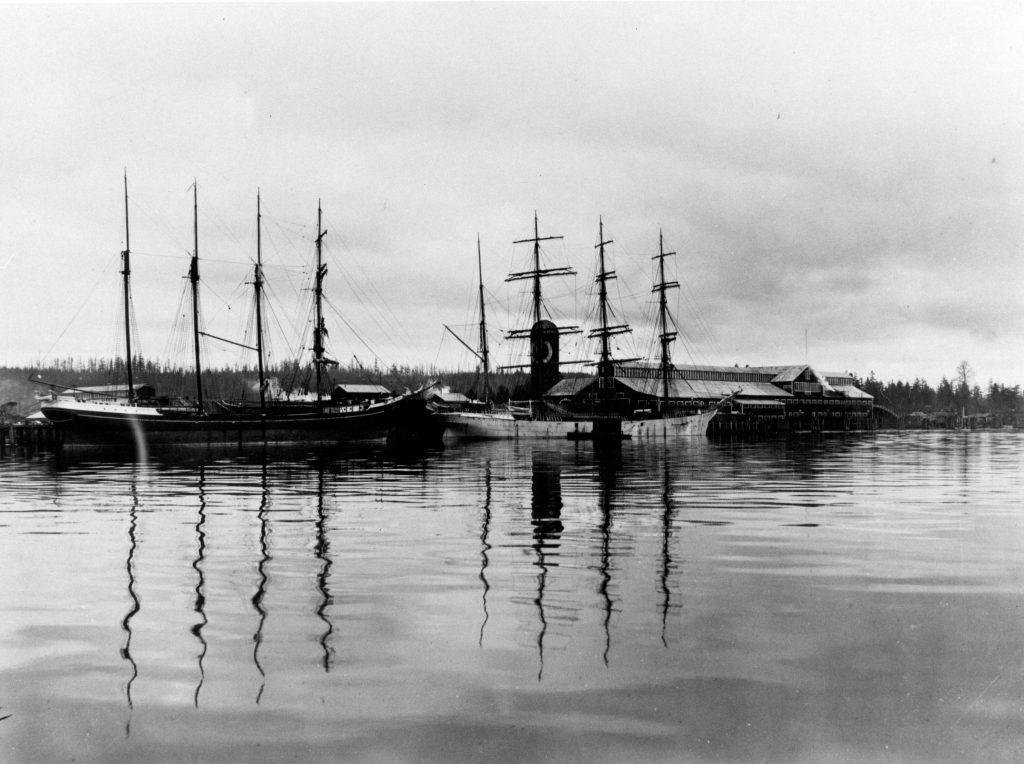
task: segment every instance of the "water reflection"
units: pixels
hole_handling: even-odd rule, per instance
[[[492,547],[488,541],[491,519],[492,483],[492,466],[489,459],[485,464],[484,471],[484,496],[483,500],[480,538],[481,544],[481,560],[479,576],[482,586],[482,592],[481,597],[483,616],[479,632],[478,646],[483,648],[483,640],[484,632],[489,616],[487,605],[487,596],[490,589],[490,585],[486,576],[486,571],[489,564],[488,554]]]
[[[139,503],[138,487],[134,471],[130,487],[131,501],[129,506],[128,553],[125,565],[127,576],[127,589],[132,605],[120,623],[126,639],[121,649],[121,657],[129,663],[132,672],[125,686],[125,694],[129,713],[125,727],[125,736],[130,736],[131,716],[133,710],[132,687],[139,673],[137,664],[131,652],[132,632],[131,621],[141,610],[141,601],[136,590],[135,565],[135,557],[137,549],[137,530]]]
[[[663,480],[662,501],[664,508],[662,515],[662,537],[660,582],[662,595],[661,612],[661,639],[663,646],[668,647],[666,636],[668,614],[671,607],[671,590],[669,584],[669,576],[674,567],[671,550],[674,519],[674,510],[672,498],[671,474],[667,460],[663,467]]]
[[[315,612],[325,626],[319,640],[323,653],[322,664],[325,672],[330,672],[332,649],[328,643],[335,627],[327,615],[327,610],[332,601],[328,583],[331,568],[333,563],[329,555],[330,545],[326,529],[327,517],[324,495],[324,465],[320,463],[317,470],[317,511],[315,527],[316,540],[314,554],[320,565],[317,577],[317,588],[320,594],[320,601]]]
[[[609,666],[609,655],[611,647],[611,620],[614,607],[611,591],[612,573],[612,536],[613,514],[617,477],[622,458],[620,444],[606,444],[595,449],[599,490],[600,523],[599,527],[600,545],[600,560],[599,567],[600,577],[599,592],[604,604],[603,620],[604,638],[604,649],[602,655],[605,666]]]
[[[270,532],[268,517],[270,498],[267,463],[265,458],[261,463],[260,492],[260,500],[257,515],[259,526],[259,537],[258,541],[260,554],[256,572],[258,581],[256,591],[252,597],[251,602],[258,615],[257,628],[252,638],[253,644],[252,659],[260,677],[260,684],[254,701],[259,704],[266,686],[266,673],[260,661],[259,651],[263,641],[263,631],[267,616],[267,611],[264,605],[268,582],[267,565],[271,561],[269,536]]]
[[[198,708],[200,691],[205,680],[204,661],[207,653],[208,645],[202,629],[209,623],[205,610],[206,601],[205,588],[205,571],[206,537],[205,526],[207,518],[206,513],[206,494],[205,489],[206,465],[200,465],[197,484],[198,502],[198,510],[195,531],[197,543],[196,556],[192,564],[197,575],[195,589],[194,611],[200,618],[191,628],[191,632],[201,644],[197,659],[199,677],[193,697],[194,706]]]
[[[716,443],[666,448],[596,448],[591,444],[482,444],[401,462],[373,452],[323,456],[266,454],[153,462],[144,482],[132,467],[100,461],[17,463],[17,478],[0,468],[0,568],[17,578],[0,602],[4,735],[27,747],[0,751],[11,760],[66,760],[87,729],[98,745],[81,759],[286,761],[301,749],[311,759],[395,760],[507,758],[544,752],[549,758],[609,761],[631,754],[646,760],[964,760],[976,739],[1003,753],[1024,739],[1010,728],[1024,679],[1011,670],[1024,642],[1012,619],[1024,579],[1018,502],[1024,487],[1024,441],[997,434],[967,437],[927,434],[774,444]]]
[[[531,520],[533,528],[533,548],[536,555],[535,564],[539,570],[537,574],[537,591],[534,599],[540,625],[537,637],[537,645],[539,660],[538,681],[542,680],[544,663],[544,642],[548,627],[544,604],[544,596],[550,567],[557,567],[559,540],[564,529],[561,519],[562,504],[560,478],[561,467],[558,453],[538,450],[532,454],[531,487]]]

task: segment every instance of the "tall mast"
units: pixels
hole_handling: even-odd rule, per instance
[[[260,194],[258,189],[257,198],[257,258],[254,275],[257,350],[260,402],[261,409],[265,409],[266,403],[264,358],[263,353],[262,308],[262,290],[263,284],[261,246],[261,219]]]
[[[192,294],[193,317],[196,388],[197,405],[200,414],[204,413],[204,407],[201,371],[199,315],[198,289],[199,275],[198,242],[197,184],[194,179],[193,187],[194,195],[194,251],[191,261],[189,277],[191,284]]]
[[[598,249],[599,259],[599,269],[595,280],[598,285],[599,295],[599,312],[600,326],[590,332],[589,338],[600,338],[601,344],[600,359],[598,365],[598,376],[604,378],[613,376],[614,371],[611,356],[610,344],[609,340],[611,336],[631,332],[630,326],[624,324],[609,326],[609,314],[607,288],[607,282],[617,277],[615,271],[606,270],[605,247],[613,242],[604,240],[603,227],[603,220],[599,217],[599,243],[594,247]]]
[[[483,399],[486,404],[489,400],[489,356],[486,331],[484,292],[482,276],[482,262],[480,240],[478,233],[478,262],[479,284],[480,314],[479,340],[480,354],[483,367]]]
[[[541,294],[540,249],[539,224],[537,213],[535,210],[535,233],[533,241],[534,247],[533,295],[534,313],[534,323],[541,321]],[[560,238],[562,237],[547,237],[550,239]]]
[[[327,271],[326,267],[322,263],[322,240],[327,232],[322,230],[322,213],[319,199],[318,201],[318,215],[316,245],[315,303],[314,336],[314,362],[316,374],[316,397],[318,406],[321,402],[321,389],[322,367],[326,362],[324,358],[324,336],[326,332],[322,312],[323,280]]]
[[[575,275],[575,271],[570,267],[559,267],[544,269],[540,268],[540,242],[545,241],[564,239],[562,236],[552,236],[540,237],[537,213],[535,211],[535,223],[534,238],[513,241],[514,244],[533,243],[533,269],[528,271],[512,273],[506,278],[506,282],[529,279],[533,280],[533,324],[539,322],[542,317],[541,279],[545,277],[568,275]],[[526,337],[530,336],[530,328],[513,330],[508,333],[508,338]],[[559,334],[577,333],[581,330],[575,326],[559,327]]]
[[[669,379],[671,368],[670,345],[678,335],[675,331],[669,331],[669,314],[666,293],[668,289],[679,287],[679,283],[675,281],[667,282],[665,278],[665,258],[677,254],[673,252],[664,252],[663,235],[659,229],[659,254],[651,258],[658,260],[658,268],[659,280],[653,287],[652,292],[659,293],[659,314],[661,331],[659,337],[661,348],[662,394],[663,403],[669,399]]]
[[[122,262],[124,314],[124,322],[126,349],[126,362],[128,395],[129,403],[135,400],[132,365],[131,326],[130,281],[130,253],[128,199],[127,178],[125,170],[124,181],[125,219],[125,249],[122,253]]]

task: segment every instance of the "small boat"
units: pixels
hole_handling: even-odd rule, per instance
[[[322,395],[324,368],[337,363],[325,356],[324,339],[327,333],[322,311],[323,282],[327,270],[322,261],[322,213],[318,204],[313,342],[316,394],[310,401],[267,401],[263,359],[261,302],[263,279],[259,229],[260,209],[257,196],[257,256],[254,278],[256,306],[257,348],[260,398],[259,406],[205,399],[202,385],[200,347],[198,282],[199,278],[197,195],[194,183],[194,247],[188,276],[191,283],[195,361],[195,401],[164,399],[139,394],[133,379],[130,321],[130,249],[128,235],[128,196],[125,178],[126,248],[122,251],[127,384],[123,395],[98,399],[79,388],[45,382],[37,378],[32,380],[52,387],[51,400],[41,403],[42,414],[55,426],[57,443],[63,446],[134,445],[140,449],[149,444],[239,444],[246,442],[335,443],[366,440],[387,440],[395,442],[435,435],[439,423],[430,421],[423,389],[395,396],[387,400],[359,405],[340,405]]]

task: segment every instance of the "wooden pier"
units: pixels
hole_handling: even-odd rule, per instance
[[[6,422],[0,425],[0,454],[5,454],[11,450],[22,450],[35,451],[52,449],[56,443],[55,428],[51,425],[45,424],[18,422]]]

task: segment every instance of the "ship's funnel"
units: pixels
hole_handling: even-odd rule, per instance
[[[533,325],[530,332],[531,346],[531,392],[533,400],[540,400],[545,392],[562,379],[559,369],[559,329],[554,323],[548,320],[540,320]]]

